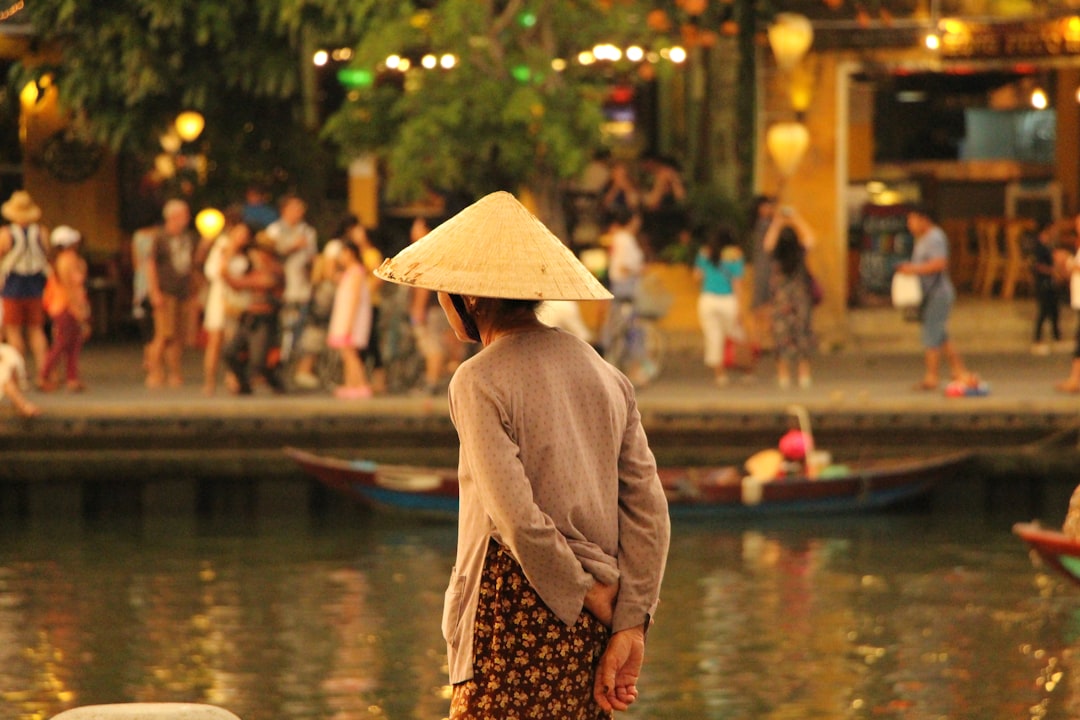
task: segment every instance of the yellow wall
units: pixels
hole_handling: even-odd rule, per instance
[[[840,196],[838,179],[839,165],[838,130],[846,127],[846,119],[837,117],[838,82],[840,63],[835,55],[821,55],[814,64],[813,98],[804,118],[810,137],[810,146],[802,162],[790,178],[782,179],[767,154],[764,137],[771,123],[796,119],[788,100],[787,77],[774,69],[763,73],[759,139],[758,144],[759,192],[778,194],[781,202],[796,207],[814,229],[818,241],[808,255],[808,265],[824,288],[824,301],[814,314],[815,331],[824,346],[843,345],[847,336],[847,228],[841,221],[844,198]]]
[[[45,92],[41,101],[32,107],[23,107],[24,149],[24,186],[43,210],[43,222],[50,228],[63,224],[72,226],[82,233],[86,253],[93,257],[107,257],[121,251],[125,242],[119,219],[119,189],[115,158],[107,154],[96,172],[86,180],[74,183],[62,182],[49,173],[39,160],[45,142],[56,132],[64,128],[67,121],[58,110],[55,89]]]

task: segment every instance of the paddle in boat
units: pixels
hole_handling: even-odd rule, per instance
[[[916,499],[928,493],[937,482],[950,478],[971,455],[966,451],[924,458],[868,460],[842,464],[833,463],[827,453],[815,450],[805,409],[794,408],[800,424],[782,438],[779,448],[758,452],[746,462],[745,469],[734,466],[663,468],[657,470],[668,498],[672,518],[698,518],[749,517],[777,514],[818,514],[878,510]],[[284,450],[304,471],[332,490],[370,508],[436,516],[455,516],[458,509],[458,484],[456,470],[414,466],[381,464],[373,461],[341,459],[289,447]]]

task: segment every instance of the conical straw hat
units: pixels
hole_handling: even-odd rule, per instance
[[[439,291],[477,297],[538,300],[579,300],[608,299],[613,297],[596,278],[554,234],[510,193],[501,191],[487,195],[440,225],[419,240],[384,262],[375,272],[377,276],[391,282]]]

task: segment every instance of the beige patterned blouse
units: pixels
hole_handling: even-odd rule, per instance
[[[641,422],[631,383],[581,340],[560,330],[550,328],[520,332],[499,338],[456,370],[450,386],[450,413],[459,435],[460,512],[457,557],[444,605],[443,632],[447,641],[451,684],[472,676],[472,640],[481,571],[490,537],[509,548],[542,600],[565,623],[572,626],[582,611],[584,595],[595,579],[606,584],[621,583],[612,626],[615,631],[642,624],[656,607],[668,549],[670,531],[667,504]]]

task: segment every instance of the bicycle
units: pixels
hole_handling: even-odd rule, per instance
[[[387,391],[392,394],[406,393],[418,387],[423,376],[425,367],[424,358],[417,347],[409,316],[409,288],[388,284],[383,286],[384,292],[380,317],[380,333],[382,340],[382,355],[387,378]]]
[[[605,359],[625,373],[637,375],[631,378],[636,384],[645,384],[659,377],[664,367],[668,345],[666,335],[659,325],[659,321],[666,315],[673,301],[673,297],[658,279],[645,276],[639,285],[637,291],[631,300],[616,300],[609,311],[617,314],[610,330],[608,342],[604,354]]]

